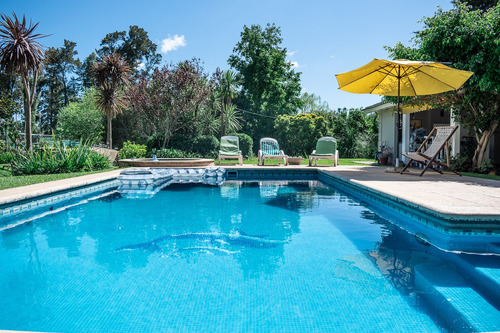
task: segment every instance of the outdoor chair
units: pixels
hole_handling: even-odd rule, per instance
[[[284,162],[284,166],[288,164],[288,156],[284,154],[283,150],[280,150],[277,140],[270,138],[262,138],[260,141],[260,149],[258,152],[258,165],[264,165],[265,159],[277,159],[280,166],[282,158]]]
[[[222,159],[238,159],[239,165],[242,165],[242,154],[239,148],[239,138],[236,136],[222,136],[220,142],[220,148],[218,156],[219,160],[219,166]]]
[[[424,166],[424,168],[420,174],[421,177],[429,167],[433,170],[442,174],[442,171],[435,167],[445,168],[460,176],[462,175],[450,167],[449,141],[459,126],[441,126],[439,127],[434,127],[431,132],[416,151],[417,152],[412,152],[402,153],[402,155],[410,159],[410,160],[401,171],[401,175],[407,169],[412,161],[414,161]],[[446,165],[442,163],[438,160],[439,155],[444,148],[446,155]],[[427,143],[432,137],[433,139],[429,146],[427,148]]]
[[[323,137],[317,140],[316,148],[309,156],[309,166],[312,166],[313,160],[317,166],[317,159],[329,159],[333,160],[333,167],[339,165],[339,153],[337,149],[337,143],[335,138],[331,137]]]

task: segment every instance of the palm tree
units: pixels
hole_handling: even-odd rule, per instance
[[[220,117],[221,126],[220,131],[220,135],[222,136],[226,135],[226,131],[228,128],[228,112],[235,111],[231,109],[232,105],[232,100],[236,97],[238,85],[240,84],[240,81],[238,80],[235,72],[231,70],[226,70],[223,75],[220,86],[220,91],[222,102]]]
[[[122,89],[129,83],[130,68],[120,54],[114,53],[113,54],[103,57],[102,61],[96,62],[93,66],[93,71],[96,78],[97,85],[96,104],[107,116],[107,139],[108,147],[112,150],[112,119],[126,107],[126,100]]]
[[[24,93],[25,126],[26,140],[26,148],[28,151],[32,150],[32,139],[31,135],[32,129],[32,108],[35,96],[37,79],[43,63],[44,57],[44,52],[43,45],[38,42],[38,39],[48,36],[33,33],[39,23],[34,24],[30,21],[28,26],[24,14],[20,22],[13,11],[12,18],[2,14],[0,16],[0,70],[4,71],[10,75],[16,74],[21,76],[25,92]]]

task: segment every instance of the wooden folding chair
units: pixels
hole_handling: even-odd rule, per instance
[[[450,162],[449,141],[459,126],[439,126],[434,128],[421,145],[415,152],[402,153],[402,155],[410,159],[401,172],[401,175],[407,169],[412,161],[414,161],[424,166],[424,168],[420,174],[421,177],[428,168],[429,168],[441,174],[443,172],[434,166],[438,166],[449,170],[460,176],[461,174],[450,168]],[[446,165],[437,160],[440,153],[445,148],[446,156]],[[427,144],[431,137],[433,138],[431,144],[427,148]]]

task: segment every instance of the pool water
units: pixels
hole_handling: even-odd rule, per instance
[[[453,320],[454,313],[439,313],[424,301],[415,280],[429,281],[430,264],[441,265],[432,247],[416,241],[414,237],[372,211],[364,204],[316,181],[248,182],[230,181],[219,187],[184,184],[170,185],[148,200],[122,198],[117,192],[1,232],[0,245],[0,292],[1,304],[0,329],[70,332],[160,332],[164,331],[211,332],[315,332],[338,331],[361,332],[429,332],[471,330],[467,322]],[[498,324],[493,317],[488,328]],[[419,275],[414,268],[422,264]]]

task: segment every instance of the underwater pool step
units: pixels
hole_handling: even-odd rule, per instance
[[[500,311],[481,296],[476,290],[472,288],[456,270],[454,266],[448,264],[438,263],[426,263],[415,266],[415,283],[417,287],[423,291],[422,295],[428,302],[430,306],[435,308],[446,314],[445,318],[453,318],[453,322],[447,323],[457,331],[468,331],[483,332],[498,331],[500,328]]]

